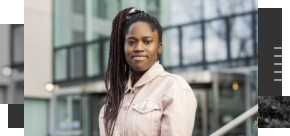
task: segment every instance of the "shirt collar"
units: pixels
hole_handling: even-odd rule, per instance
[[[162,65],[158,63],[160,62],[158,61],[156,62],[155,62],[153,66],[148,69],[144,74],[135,84],[133,88],[136,88],[144,85],[152,80],[156,77],[162,72],[164,71],[164,69]],[[131,85],[132,87],[132,83],[131,76],[132,78],[132,73],[130,73],[128,81],[125,89],[125,93],[126,93],[132,88]]]

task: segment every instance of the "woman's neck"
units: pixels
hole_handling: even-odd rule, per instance
[[[142,77],[147,70],[143,71],[133,71],[132,80],[131,78],[132,82],[132,86],[134,86],[137,81]]]

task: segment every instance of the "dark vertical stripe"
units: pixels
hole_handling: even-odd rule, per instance
[[[276,77],[278,73],[274,73],[274,71],[281,71],[283,67],[281,66],[274,65],[274,59],[274,55],[273,51],[275,50],[274,47],[281,47],[281,41],[288,39],[288,8],[259,8],[258,11],[259,19],[258,23],[259,27],[258,31],[259,39],[259,46],[258,50],[259,54],[258,63],[258,72],[259,70],[258,78],[259,78],[258,82],[259,88],[258,92],[259,96],[279,96],[288,95],[288,90],[281,87],[281,82],[274,81],[274,77]]]
[[[24,128],[24,104],[8,104],[8,128]]]

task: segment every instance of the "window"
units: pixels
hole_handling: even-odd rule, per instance
[[[94,16],[99,17],[97,18],[107,19],[107,12],[108,4],[107,2],[109,1],[103,0],[94,0],[92,1],[93,3],[93,8],[92,8]]]
[[[83,10],[84,10],[84,0],[54,0],[54,6],[53,33],[53,43],[54,47],[61,47],[68,46],[74,43],[75,37],[77,36],[74,36],[74,31],[80,32],[83,33],[85,32],[85,18]]]
[[[11,64],[13,68],[17,68],[18,70],[23,71],[24,67],[24,25],[12,25],[11,28]]]
[[[219,21],[215,21],[207,23],[205,27],[205,40],[206,48],[205,46],[206,52],[206,61],[210,62],[214,61],[225,60],[227,59],[227,52],[226,39],[225,24],[223,20]]]
[[[147,13],[155,17],[155,18],[159,19],[159,7],[158,9],[159,5],[159,0],[146,0],[147,3],[146,4],[147,8],[146,6]]]
[[[15,83],[15,87],[14,102],[16,104],[23,104],[24,103],[23,99],[24,101],[24,81],[20,81]]]
[[[87,76],[90,77],[95,76],[99,74],[100,74],[100,62],[98,58],[99,58],[100,54],[99,52],[100,48],[100,44],[96,43],[92,44],[91,44],[87,46]]]
[[[73,13],[80,14],[84,14],[84,0],[73,0]]]
[[[199,25],[189,25],[191,26],[186,26],[182,28],[183,37],[182,38],[183,43],[182,44],[183,47],[182,48],[183,62],[181,62],[185,65],[190,64],[197,63],[202,61],[202,47],[201,30],[201,26]]]
[[[1,86],[0,84],[0,104],[6,104],[7,102],[7,86],[2,86],[4,85]]]
[[[245,16],[244,16],[233,18],[231,21],[232,30],[231,33],[231,52],[232,58],[250,57],[253,56],[254,52],[253,47],[253,39],[251,27],[252,27],[252,17],[249,15]]]
[[[76,46],[71,48],[70,53],[70,78],[74,79],[75,78],[79,78],[83,77],[84,73],[83,75],[84,67],[83,62],[84,58],[83,51],[83,46],[79,45],[81,46]]]
[[[73,42],[76,43],[83,42],[84,40],[84,33],[80,31],[75,31],[74,29],[72,36]]]
[[[170,29],[168,30],[163,32],[163,46],[161,56],[162,54],[162,62],[165,67],[175,66],[179,65],[179,52],[180,48],[179,47],[179,43],[178,39],[179,33],[178,29]]]
[[[59,81],[68,79],[67,76],[67,50],[63,49],[55,51],[54,58],[55,56],[54,61],[54,79],[55,81]]]

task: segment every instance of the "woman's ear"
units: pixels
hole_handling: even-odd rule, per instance
[[[158,48],[158,55],[160,55],[162,51],[162,43],[159,43]]]

